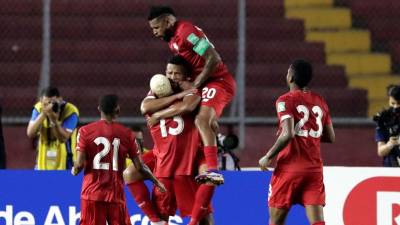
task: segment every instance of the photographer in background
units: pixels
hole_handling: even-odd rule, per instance
[[[399,167],[400,163],[400,147],[399,149],[400,141],[399,137],[400,133],[400,86],[396,85],[391,85],[387,88],[389,99],[389,108],[384,110],[376,115],[373,119],[377,124],[376,133],[375,137],[377,144],[377,151],[379,156],[383,158],[383,165],[386,167]]]
[[[34,105],[31,118],[27,128],[27,136],[30,138],[38,137],[38,145],[36,164],[36,169],[41,170],[62,170],[71,168],[75,156],[76,136],[76,130],[79,118],[79,111],[74,105],[63,100],[57,88],[53,87],[47,87],[42,91],[39,102]]]

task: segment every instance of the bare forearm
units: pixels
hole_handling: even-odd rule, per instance
[[[174,116],[184,114],[188,112],[188,110],[186,110],[186,107],[184,107],[183,103],[179,103],[172,105],[172,106],[162,110],[155,113],[154,112],[154,116],[158,119],[162,119],[174,117]]]
[[[62,127],[61,122],[56,122],[53,126],[51,130],[51,131],[57,139],[61,141],[61,142],[65,142],[70,138],[71,134],[71,133],[67,131]]]
[[[288,145],[291,139],[292,138],[288,135],[281,135],[274,144],[271,148],[267,155],[269,159],[273,159],[276,155]]]
[[[144,114],[153,113],[165,108],[172,104],[172,103],[178,99],[176,95],[166,97],[157,99],[145,99],[142,101],[141,108],[141,113]]]
[[[204,82],[208,79],[215,70],[217,66],[220,61],[220,59],[219,57],[211,56],[210,57],[206,59],[206,62],[202,72],[198,75],[193,84],[195,88],[198,88],[202,86]]]
[[[158,182],[157,181],[156,177],[155,177],[151,171],[147,166],[148,165],[143,164],[142,165],[139,169],[139,171],[142,175],[144,177],[147,179],[151,180],[154,183]]]
[[[36,135],[45,118],[46,118],[44,114],[40,114],[36,120],[34,121],[29,122],[27,129],[27,136],[30,138],[34,138]]]
[[[378,156],[383,157],[388,155],[394,147],[394,145],[392,145],[392,144],[388,142],[389,143],[383,144],[382,143],[379,147],[378,145]]]

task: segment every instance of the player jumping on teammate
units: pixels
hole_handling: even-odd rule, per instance
[[[195,178],[200,182],[208,182],[210,181],[216,185],[222,184],[224,181],[223,177],[218,171],[217,140],[216,142],[217,129],[217,121],[226,105],[231,101],[234,96],[236,88],[236,83],[216,50],[202,30],[198,27],[189,22],[181,20],[177,20],[174,10],[167,6],[153,6],[150,10],[148,20],[154,36],[168,42],[170,50],[175,54],[179,54],[189,62],[192,68],[192,87],[202,89],[202,99],[200,109],[196,116],[195,123],[204,145],[204,152],[207,164],[208,170]]]

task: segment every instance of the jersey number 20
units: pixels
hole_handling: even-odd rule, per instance
[[[306,137],[310,136],[314,138],[319,138],[322,134],[323,129],[322,122],[323,113],[322,109],[318,106],[313,106],[312,109],[313,114],[312,114],[315,118],[318,129],[317,131],[313,130],[314,129],[306,130],[302,129],[304,125],[308,122],[310,114],[309,110],[306,106],[302,105],[298,105],[296,108],[298,112],[303,114],[303,118],[295,125],[295,134],[299,136]]]
[[[98,145],[102,144],[104,147],[100,152],[96,154],[93,160],[93,169],[109,170],[109,163],[102,163],[101,160],[104,157],[110,152],[110,147],[111,147],[110,143],[108,139],[104,137],[97,137],[94,141],[96,145]],[[118,171],[118,152],[120,143],[120,139],[118,138],[114,138],[112,143],[113,147],[112,160],[112,167],[113,171]]]

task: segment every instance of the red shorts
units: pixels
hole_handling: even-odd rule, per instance
[[[106,221],[110,225],[131,225],[130,218],[127,209],[126,204],[122,203],[115,203],[99,201],[85,200],[81,199],[81,214],[80,225],[106,225]]]
[[[233,98],[235,94],[236,90],[236,83],[231,74],[223,77],[213,79],[207,82],[202,89],[202,98],[201,105],[212,107],[215,111],[219,119],[225,107]]]
[[[311,172],[307,173],[299,172],[284,172],[280,171],[273,174],[270,184],[269,191],[269,195],[268,199],[269,207],[289,209],[292,205],[296,204],[307,205],[325,205],[325,190],[323,180],[323,176],[322,172]]]
[[[154,171],[156,159],[152,149],[148,151],[144,152],[141,156],[143,163],[148,166],[151,171]]]
[[[192,209],[195,201],[196,193],[198,185],[195,181],[193,176],[177,176],[173,178],[158,178],[163,182],[167,189],[167,193],[161,193],[158,189],[154,188],[153,191],[153,202],[159,213],[163,216],[170,216],[175,215],[177,209],[179,210],[181,217],[191,216]],[[209,210],[211,214],[212,210],[210,205]]]

